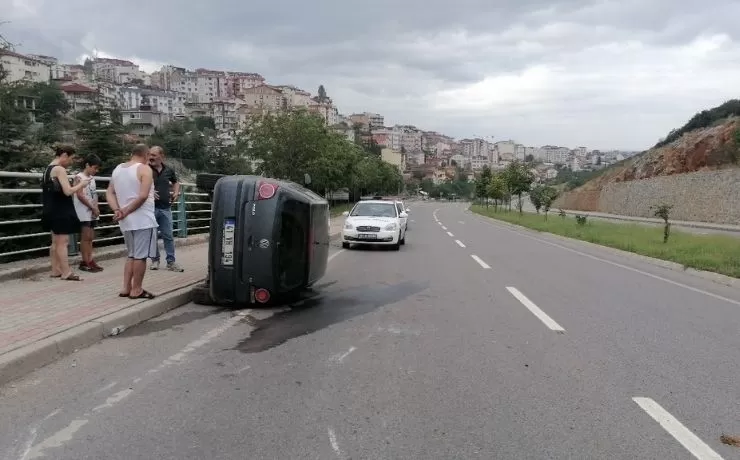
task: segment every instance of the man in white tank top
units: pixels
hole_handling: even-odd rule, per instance
[[[128,257],[125,265],[123,287],[118,296],[138,299],[153,299],[154,295],[143,289],[143,279],[146,272],[146,260],[157,255],[157,223],[154,212],[154,200],[153,173],[148,164],[149,147],[144,144],[139,144],[134,147],[131,158],[128,162],[120,164],[114,169],[106,194],[107,203],[114,212],[114,219],[118,222],[123,235]]]

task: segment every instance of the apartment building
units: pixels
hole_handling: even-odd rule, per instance
[[[133,109],[122,110],[122,121],[123,125],[128,126],[131,133],[140,137],[145,138],[151,137],[157,129],[169,121],[166,115],[159,111],[155,111],[149,103],[148,98],[144,95],[140,107]]]
[[[399,172],[403,172],[406,168],[406,155],[399,150],[388,148],[383,148],[381,151],[381,159],[387,163],[396,166],[399,170]]]
[[[94,108],[99,97],[98,89],[75,82],[71,82],[59,86],[70,106],[70,112],[73,114]]]
[[[140,107],[143,97],[147,98],[154,111],[163,113],[167,119],[173,119],[178,117],[185,116],[185,108],[186,96],[185,94],[152,87],[142,87],[130,85],[132,86],[119,86],[115,87],[115,94],[114,98],[117,105],[124,110],[134,109]]]
[[[338,118],[338,110],[334,107],[332,103],[328,102],[317,102],[315,97],[312,102],[308,107],[308,111],[315,114],[320,115],[325,121],[328,126],[333,126],[337,124]]]
[[[544,161],[549,163],[556,164],[566,164],[570,156],[570,149],[563,147],[548,145],[541,147],[544,154]]]
[[[263,84],[254,87],[244,88],[241,93],[240,97],[248,106],[264,108],[269,111],[283,110],[287,108],[288,102],[283,92],[272,86]]]
[[[273,87],[282,92],[282,93],[286,99],[286,105],[290,108],[303,108],[308,109],[308,107],[314,103],[309,92],[290,85],[280,85]]]
[[[111,58],[96,58],[92,60],[92,69],[95,80],[99,80],[117,84],[125,84],[138,81],[143,82],[147,75],[139,69],[138,65],[130,61]]]
[[[51,80],[51,65],[44,60],[7,50],[0,50],[0,63],[7,74],[6,79],[11,82],[23,81],[39,83],[49,83]]]

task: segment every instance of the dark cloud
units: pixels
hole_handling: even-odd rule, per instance
[[[740,59],[739,1],[733,0],[598,0],[376,0],[371,2],[328,0],[313,3],[294,0],[255,1],[217,0],[202,2],[179,0],[131,0],[127,2],[94,0],[0,0],[0,10],[10,22],[0,29],[10,40],[21,43],[23,52],[55,55],[68,62],[97,49],[109,55],[137,59],[146,64],[158,63],[259,72],[274,83],[291,83],[312,91],[323,83],[344,113],[365,110],[382,112],[390,122],[409,123],[459,136],[488,133],[530,144],[554,143],[600,147],[639,148],[649,144],[699,110],[733,96],[740,72],[732,63]]]

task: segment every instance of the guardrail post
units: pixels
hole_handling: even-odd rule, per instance
[[[177,209],[178,219],[178,227],[177,236],[181,238],[187,238],[187,226],[186,205],[185,203],[186,199],[184,189],[180,194],[178,201]]]
[[[76,234],[70,234],[68,240],[68,256],[73,257],[71,256],[76,256],[79,254],[78,243],[78,235]]]

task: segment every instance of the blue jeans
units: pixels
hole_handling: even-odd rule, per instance
[[[155,216],[159,229],[160,234],[163,241],[164,250],[165,250],[167,263],[171,263],[175,262],[175,246],[173,236],[173,226],[172,213],[170,209],[155,208]],[[154,261],[159,261],[160,250],[157,247],[157,258],[151,259]]]

